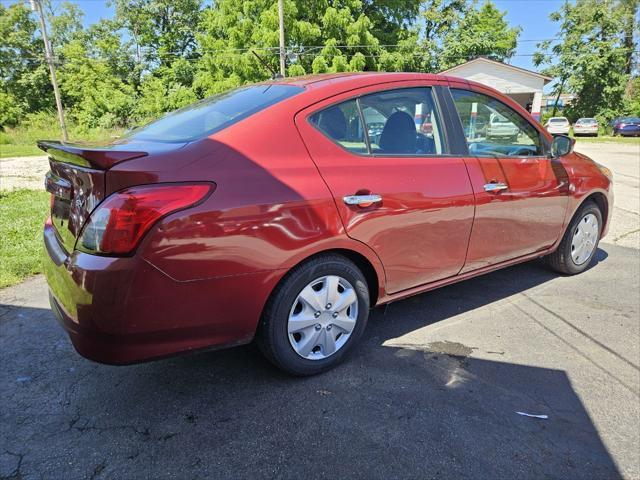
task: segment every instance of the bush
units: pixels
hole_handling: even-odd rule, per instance
[[[0,130],[4,129],[5,127],[17,125],[23,114],[22,108],[18,104],[17,100],[10,94],[0,91]]]
[[[44,153],[38,149],[36,145],[37,140],[47,139],[52,140],[60,140],[62,136],[57,116],[54,112],[41,112],[36,114],[27,114],[22,122],[15,127],[7,127],[4,132],[0,131],[0,156],[4,157],[30,155],[41,155]],[[123,128],[113,128],[103,125],[92,128],[80,125],[70,116],[67,119],[67,128],[70,141],[101,142],[111,140],[122,134]],[[102,117],[108,125],[113,122],[113,118]]]

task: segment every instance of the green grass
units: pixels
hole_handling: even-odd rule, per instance
[[[31,275],[42,272],[41,255],[43,246],[42,237],[43,224],[48,214],[50,196],[47,192],[30,190],[17,190],[13,191],[0,191],[0,289],[15,284]]]
[[[43,155],[44,153],[37,146],[33,145],[26,145],[22,144],[18,145],[6,144],[0,144],[0,158],[14,157]]]
[[[0,158],[19,156],[45,155],[36,145],[36,140],[61,140],[60,128],[55,117],[36,117],[29,122],[15,128],[8,128],[0,133]],[[69,124],[68,129],[69,142],[102,142],[112,140],[124,131],[120,129],[105,129],[99,128],[85,129]]]

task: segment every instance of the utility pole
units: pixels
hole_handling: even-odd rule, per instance
[[[284,19],[284,8],[283,4],[284,0],[278,0],[279,27],[279,48],[280,68],[280,72],[283,78],[286,76],[285,68],[285,54],[286,56],[285,47]]]
[[[63,140],[68,142],[68,136],[64,116],[60,93],[57,81],[53,56],[52,49],[48,39],[45,19],[40,0],[30,0],[32,10],[38,13],[40,22],[42,35],[45,48],[45,52],[46,60],[49,66],[51,78],[56,104]]]

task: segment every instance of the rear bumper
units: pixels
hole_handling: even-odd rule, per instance
[[[247,275],[231,276],[184,282],[174,280],[137,255],[124,258],[115,258],[92,255],[76,251],[69,254],[62,248],[51,225],[46,225],[44,232],[44,269],[50,291],[50,301],[53,311],[67,332],[75,348],[82,356],[98,362],[112,364],[129,364],[202,348],[230,346],[249,342],[253,338],[264,303],[280,276],[275,272],[263,272]]]
[[[574,127],[573,132],[577,135],[597,135],[598,133],[598,128],[596,128]]]
[[[640,136],[640,128],[632,128],[634,129],[628,128],[623,128],[619,129],[616,129],[615,132],[616,133],[622,136]]]
[[[570,129],[568,128],[549,128],[547,129],[548,133],[549,133],[553,135],[568,135]]]
[[[495,131],[488,131],[487,133],[487,137],[494,138],[508,138],[513,137],[518,135],[518,131],[497,131],[493,130]]]

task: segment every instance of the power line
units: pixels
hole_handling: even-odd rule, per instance
[[[477,55],[448,55],[445,53],[438,53],[437,58],[445,58],[449,60],[468,60],[479,57]],[[52,59],[56,66],[64,65],[72,60],[53,56]],[[100,62],[109,62],[113,60],[102,57],[91,56],[87,56],[83,59],[94,60]],[[423,53],[419,52],[404,52],[403,55],[410,55],[414,57],[431,56],[428,52]],[[508,57],[508,59],[516,58],[531,58],[538,54],[515,54]],[[47,63],[45,59],[40,56],[34,56],[28,57],[22,56],[22,59],[27,59],[36,61],[42,63]],[[365,54],[358,52],[365,58],[382,58],[386,53],[370,54]],[[298,53],[296,57],[320,57],[321,53]],[[220,52],[215,56],[233,58],[239,54],[228,52]],[[558,58],[562,56],[561,54],[543,54],[547,58]],[[201,57],[196,58],[184,58],[184,60],[191,62],[202,61]],[[130,62],[138,64],[147,63],[135,61],[132,56]],[[266,52],[273,56],[278,55],[278,51]],[[640,55],[640,51],[634,51],[633,54]],[[261,50],[259,47],[252,50]],[[485,55],[491,57],[491,53]],[[152,58],[146,57],[147,61]],[[339,55],[333,55],[334,57]]]

